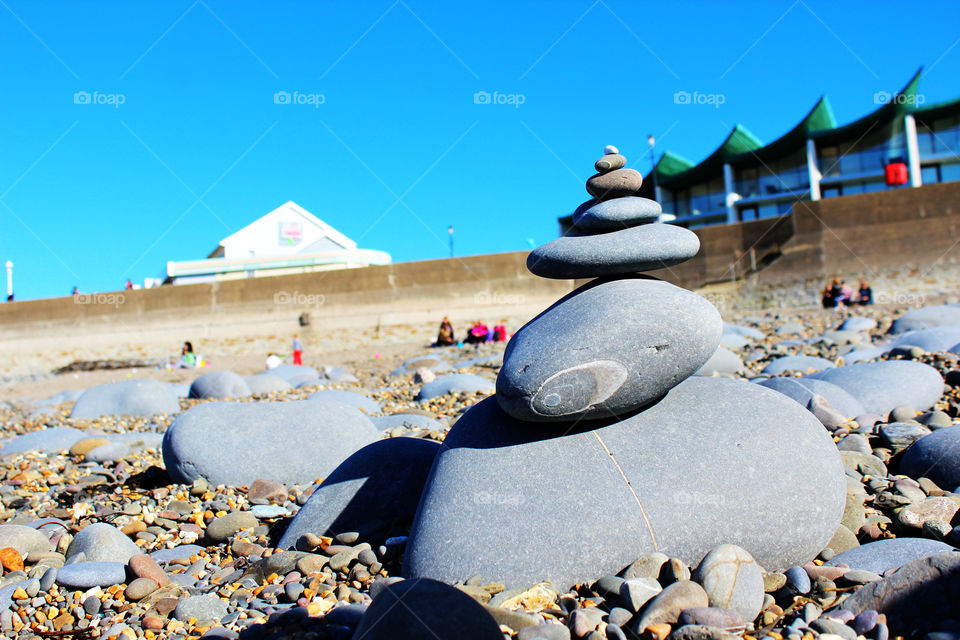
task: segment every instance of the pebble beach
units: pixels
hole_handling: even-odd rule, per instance
[[[307,340],[306,364],[263,369],[265,354],[282,346],[207,343],[209,368],[169,371],[145,353],[138,368],[52,373],[65,362],[7,370],[0,393],[0,627],[7,637],[320,639],[453,638],[716,640],[871,640],[960,638],[960,307],[954,294],[959,275],[948,265],[934,272],[902,269],[872,275],[876,305],[838,309],[816,307],[822,282],[759,287],[746,281],[691,292],[637,273],[689,259],[700,246],[691,232],[656,222],[660,206],[632,195],[641,183],[616,150],[608,147],[587,187],[592,198],[573,217],[579,232],[534,250],[528,263],[537,276],[598,279],[575,290],[535,318],[512,318],[510,342],[430,348],[431,327],[388,327],[381,333],[344,332],[336,345]]]

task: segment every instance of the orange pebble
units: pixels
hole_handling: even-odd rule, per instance
[[[656,623],[658,624],[653,624],[646,627],[645,632],[647,634],[654,640],[665,640],[671,631],[671,625],[664,623]]]
[[[17,550],[8,546],[7,548],[0,549],[0,563],[6,571],[22,571],[24,568],[23,558]]]

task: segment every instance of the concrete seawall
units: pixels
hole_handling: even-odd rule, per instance
[[[294,331],[321,332],[330,329],[364,329],[403,325],[433,327],[444,314],[458,322],[511,318],[516,324],[530,318],[576,286],[573,280],[548,280],[533,276],[525,268],[526,251],[353,269],[140,290],[0,304],[0,347],[8,353],[55,349],[70,351],[81,337],[94,353],[99,345],[145,342],[175,344],[186,335],[210,339],[249,339],[267,335],[288,336]],[[788,216],[696,230],[701,242],[700,255],[686,263],[652,274],[690,289],[753,273],[751,280],[767,285],[842,274],[849,278],[870,277],[884,269],[916,267],[935,277],[937,264],[957,261],[960,221],[960,183],[947,183],[811,202],[798,202]],[[302,330],[297,319],[309,313],[310,326]]]

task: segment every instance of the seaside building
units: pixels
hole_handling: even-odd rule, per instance
[[[920,71],[898,93],[882,91],[874,95],[874,103],[879,105],[872,113],[838,127],[827,97],[822,97],[796,125],[776,140],[764,144],[739,123],[714,151],[696,164],[668,150],[662,154],[654,167],[655,177],[646,176],[639,195],[659,201],[665,213],[675,216],[674,224],[691,228],[717,224],[726,224],[785,215],[796,202],[960,180],[960,98],[928,105],[918,91]],[[561,231],[569,227],[570,215],[560,218]]]
[[[180,284],[330,270],[388,264],[392,261],[389,254],[381,251],[358,248],[355,242],[295,203],[290,201],[222,240],[206,259],[187,261],[172,261],[167,263],[165,284]]]

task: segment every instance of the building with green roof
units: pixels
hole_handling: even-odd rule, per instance
[[[777,139],[765,145],[741,125],[737,125],[715,151],[697,164],[666,150],[654,166],[654,177],[647,175],[639,195],[656,199],[680,226],[691,227],[740,222],[788,214],[795,202],[960,180],[960,98],[927,106],[918,91],[920,71],[897,93],[879,92],[873,98],[878,107],[871,114],[838,127],[828,100],[823,96],[793,128]],[[888,184],[887,173],[890,164],[905,165],[908,175],[904,184]],[[560,219],[561,226],[569,225],[569,216]]]

